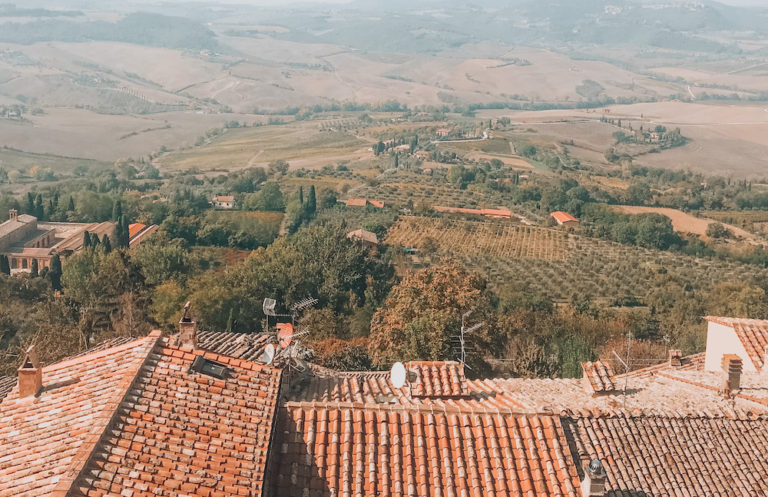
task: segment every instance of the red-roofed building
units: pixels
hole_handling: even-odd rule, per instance
[[[560,211],[557,211],[550,214],[554,218],[558,225],[565,226],[577,225],[579,223],[578,219],[577,219],[568,213]]]
[[[745,372],[761,372],[768,361],[768,320],[734,318],[707,316],[708,327],[706,356],[704,369],[708,371],[720,371],[722,356],[726,354],[736,354],[741,358]]]
[[[235,200],[234,196],[230,195],[218,195],[213,197],[211,203],[215,208],[226,209],[233,209],[235,206]]]
[[[742,361],[729,352],[719,371],[706,371],[702,355],[684,357],[674,349],[665,363],[617,376],[608,362],[583,363],[582,379],[468,379],[461,363],[446,361],[405,362],[406,384],[394,387],[387,372],[340,372],[310,364],[298,369],[261,364],[265,345],[277,341],[273,333],[253,334],[197,332],[194,323],[184,318],[178,336],[166,338],[157,333],[127,342],[116,342],[50,366],[40,367],[32,353],[25,360],[17,383],[0,404],[0,497],[25,496],[227,497],[232,496],[416,496],[603,497],[762,496],[768,492],[768,377],[753,373],[738,374],[736,388],[723,391],[723,380],[734,381],[734,370]],[[729,318],[710,318],[715,321],[734,324]]]
[[[135,246],[139,244],[159,229],[159,225],[146,225],[139,223],[129,224],[129,246],[131,247]]]
[[[348,207],[366,207],[370,205],[377,208],[384,208],[385,205],[383,201],[366,199],[362,198],[353,198],[345,200],[345,205]]]

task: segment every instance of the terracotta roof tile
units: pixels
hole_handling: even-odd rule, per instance
[[[457,362],[450,361],[442,362],[417,361],[405,363],[411,397],[446,398],[465,397],[469,396],[469,391],[463,365]]]
[[[13,388],[16,383],[16,377],[10,377],[0,376],[0,401],[2,401]]]
[[[706,316],[707,321],[723,325],[734,329],[739,339],[745,347],[747,353],[758,371],[762,369],[764,365],[765,352],[768,347],[768,320]]]
[[[252,362],[211,353],[172,346],[165,339],[150,356],[148,366],[141,371],[92,457],[73,487],[72,496],[111,495],[130,495],[134,497],[165,496],[258,496],[264,486],[266,465],[277,401],[281,374],[280,370]],[[190,370],[194,360],[200,356],[228,367],[228,376],[223,379]]]
[[[225,332],[198,331],[197,335],[198,347],[219,354],[252,361],[257,361],[261,355],[265,346],[269,343],[274,341],[273,334],[265,333],[258,333],[250,334]]]
[[[301,403],[288,403],[281,413],[274,479],[276,495],[349,496],[356,495],[419,496],[577,496],[579,483],[558,416],[521,415],[510,412],[478,413],[422,408],[364,408],[358,405],[319,406]]]
[[[56,489],[67,488],[72,476],[81,468],[107,424],[112,414],[128,389],[132,381],[158,337],[151,336],[48,366],[43,368],[43,389],[35,397],[19,398],[18,387],[14,387],[0,405],[0,479],[3,483],[0,492],[1,497],[38,497],[52,495]]]
[[[600,361],[594,362],[585,362],[581,363],[586,387],[593,393],[606,393],[615,391],[616,387],[614,380],[615,373],[611,365]]]
[[[613,497],[650,497],[749,496],[768,495],[768,450],[768,420],[764,417],[729,417],[700,414],[696,417],[668,415],[636,415],[623,414],[614,416],[598,416],[588,415],[563,418],[562,425],[580,470],[592,459],[601,459],[607,474],[606,495]]]
[[[578,219],[566,212],[561,211],[551,212],[551,216],[560,224],[568,222],[578,222]]]
[[[350,198],[352,199],[347,199],[345,202],[346,206],[363,207],[367,206],[367,200],[363,198]]]

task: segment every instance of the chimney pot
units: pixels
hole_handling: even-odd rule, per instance
[[[605,486],[607,477],[603,466],[600,460],[594,459],[584,469],[584,477],[581,486],[582,497],[604,497],[605,493]]]
[[[22,366],[18,370],[19,397],[23,398],[36,395],[42,387],[42,369],[40,366],[38,357],[34,346],[30,346],[27,350],[25,356]]]
[[[191,317],[189,312],[190,302],[187,302],[184,308],[184,312],[179,324],[179,333],[178,342],[179,346],[186,346],[195,349],[197,348],[197,326],[195,321]]]
[[[14,221],[12,220],[16,220],[18,215],[18,211],[15,209],[10,209],[9,214],[9,220]]]
[[[737,354],[724,354],[721,361],[721,365],[726,374],[724,379],[723,390],[727,393],[740,389],[740,380],[742,373],[742,367],[743,365],[742,360]]]
[[[678,367],[682,366],[682,354],[681,350],[673,349],[669,351],[669,363],[671,367]]]

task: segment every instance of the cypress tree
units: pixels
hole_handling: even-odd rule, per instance
[[[50,219],[55,215],[55,209],[56,211],[55,205],[53,199],[50,199],[49,201],[47,213],[47,218]]]
[[[48,273],[48,276],[50,279],[52,287],[55,291],[61,290],[61,283],[62,269],[60,257],[59,257],[58,253],[51,258],[50,269]]]
[[[307,212],[310,214],[314,214],[316,211],[316,197],[315,186],[312,184],[309,194],[307,202]]]
[[[33,259],[31,265],[30,273],[31,277],[35,278],[39,276],[39,265],[37,259]]]
[[[300,205],[303,206],[304,204],[304,199],[303,188],[304,187],[300,186],[299,193],[299,197]]]
[[[91,238],[90,234],[86,229],[83,234],[83,248],[86,249],[91,247]]]
[[[37,219],[42,220],[44,219],[44,209],[43,204],[42,195],[38,194],[35,199],[34,208],[34,215]]]
[[[72,212],[75,210],[75,206],[74,201],[72,196],[69,197],[69,198],[67,210],[70,212]]]
[[[122,207],[121,202],[122,201],[118,200],[114,203],[113,207],[112,218],[113,221],[119,221],[123,214],[122,211]]]
[[[109,236],[106,234],[104,234],[101,243],[105,253],[109,254],[112,250],[111,243]]]
[[[30,191],[29,193],[28,191],[26,200],[25,213],[26,213],[30,215],[34,215],[35,206],[34,203],[34,197]]]
[[[0,273],[3,274],[10,275],[10,266],[8,257],[4,255],[0,254]]]

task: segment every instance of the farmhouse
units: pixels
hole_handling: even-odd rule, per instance
[[[132,247],[139,244],[159,229],[159,225],[147,225],[139,223],[129,224],[129,246]]]
[[[305,362],[301,369],[263,362],[265,347],[278,341],[273,333],[249,335],[198,331],[195,322],[184,317],[175,336],[163,337],[159,331],[139,339],[119,338],[93,348],[87,353],[50,365],[40,364],[34,347],[28,350],[16,379],[0,378],[0,446],[7,457],[0,457],[0,494],[19,497],[112,495],[149,496],[277,495],[439,495],[556,496],[579,497],[732,495],[767,495],[768,487],[768,378],[741,369],[741,357],[728,352],[719,357],[720,369],[710,370],[704,365],[720,348],[685,358],[674,349],[664,363],[618,376],[607,362],[583,363],[581,379],[468,379],[463,364],[449,361],[406,361],[405,383],[393,384],[387,372],[339,372]],[[768,329],[768,321],[707,318],[710,323],[722,323]],[[755,337],[737,332],[737,339],[747,351]]]
[[[554,218],[558,225],[565,226],[578,225],[579,221],[574,217],[568,213],[560,211],[557,211],[550,214]]]
[[[385,204],[383,201],[376,200],[372,200],[361,198],[351,198],[344,201],[347,207],[366,207],[370,205],[377,208],[384,208]]]
[[[66,257],[81,249],[83,244],[83,233],[87,231],[96,235],[101,239],[105,234],[113,239],[115,231],[115,224],[110,222],[100,223],[71,223],[39,222],[36,217],[19,213],[12,209],[9,213],[9,219],[0,225],[0,254],[8,256],[12,273],[31,271],[33,261],[36,261],[40,270],[50,266],[50,260],[55,254]]]
[[[216,208],[225,209],[233,209],[235,206],[235,200],[234,196],[230,195],[222,196],[223,195],[218,195],[213,197],[213,198],[210,204]]]
[[[347,233],[347,238],[355,241],[361,243],[365,247],[369,249],[373,249],[377,248],[379,243],[377,235],[374,233],[363,229],[359,229],[351,232]]]

